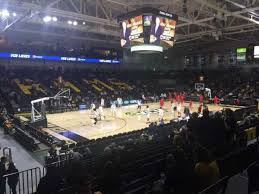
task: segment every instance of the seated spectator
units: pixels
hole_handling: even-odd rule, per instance
[[[201,148],[198,152],[198,161],[195,166],[195,169],[194,169],[198,182],[198,189],[201,190],[202,190],[215,183],[220,179],[220,175],[219,168],[217,162],[210,159],[209,154],[207,150],[203,148]]]
[[[79,160],[83,158],[83,155],[76,151],[73,151],[72,155],[72,159],[75,160],[79,161]]]
[[[114,162],[109,161],[105,163],[103,171],[102,182],[101,180],[103,190],[105,194],[120,194],[120,181],[119,174],[117,170],[117,169],[113,163]]]
[[[175,174],[176,168],[177,168],[175,159],[173,155],[172,154],[168,154],[166,160],[165,174],[166,178],[165,185],[165,192],[166,190],[169,194],[169,192],[173,192],[174,188],[172,188],[171,184],[173,183],[175,178],[176,178],[174,172]]]
[[[58,193],[60,180],[58,177],[58,174],[54,168],[48,168],[47,171],[46,175],[42,178],[41,179],[38,185],[36,194],[54,194]]]
[[[225,109],[225,124],[227,136],[227,138],[229,142],[233,142],[235,140],[235,136],[237,131],[236,132],[237,128],[237,122],[234,116],[234,112],[230,109]]]
[[[258,193],[259,189],[259,181],[258,183],[259,177],[259,162],[257,161],[258,162],[248,168],[247,173],[248,171],[248,192],[249,194],[257,191]]]

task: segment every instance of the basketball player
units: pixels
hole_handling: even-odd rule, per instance
[[[179,103],[180,101],[180,96],[177,92],[176,94],[176,102]]]
[[[98,120],[98,113],[95,107],[92,111],[92,118],[94,121],[93,126],[95,126],[97,124]]]
[[[96,107],[94,103],[92,101],[91,107],[90,105],[91,110],[94,110]]]
[[[104,110],[103,112],[103,107],[101,106],[99,106],[98,110],[101,120],[105,119]]]
[[[146,109],[147,121],[147,125],[150,121],[150,110],[148,105],[147,104]]]
[[[192,108],[193,104],[192,100],[190,99],[189,103],[189,107],[190,113],[192,112]]]
[[[174,111],[175,105],[175,100],[173,99],[171,103],[171,111],[173,116],[176,116],[174,115],[175,109]]]
[[[138,99],[137,104],[138,104],[137,109],[139,111],[141,111],[141,101],[139,100]]]
[[[203,104],[204,98],[205,97],[201,94],[200,93],[199,100],[200,104]]]
[[[214,104],[217,105],[218,105],[219,101],[219,98],[215,95],[213,99]]]
[[[158,111],[159,117],[159,122],[161,122],[163,120],[164,112],[163,108],[161,106]]]
[[[198,114],[200,115],[202,112],[202,107],[203,107],[201,103],[200,106],[198,108]]]
[[[116,104],[114,103],[112,103],[111,108],[112,116],[116,117]]]
[[[180,93],[180,102],[183,107],[184,104],[184,93]]]
[[[208,95],[209,99],[212,99],[211,93],[211,89],[209,88],[205,88],[206,93],[207,91],[207,97]]]
[[[105,104],[104,99],[104,98],[101,98],[101,106],[104,107],[104,102]]]
[[[118,107],[121,107],[122,105],[122,100],[119,96],[117,99],[117,103]]]
[[[164,103],[164,98],[163,96],[160,100],[160,107],[162,107],[163,109]]]
[[[174,100],[173,107],[174,117],[176,117],[177,107],[177,102],[175,98]]]
[[[119,99],[118,103],[119,107],[122,107],[123,101],[121,97],[119,97]]]
[[[144,104],[146,102],[146,98],[144,94],[142,94],[142,99]]]
[[[181,102],[178,102],[177,108],[178,116],[179,117],[181,117],[181,111],[182,107]]]
[[[169,90],[168,95],[169,100],[172,104],[173,101],[172,96],[172,94]]]

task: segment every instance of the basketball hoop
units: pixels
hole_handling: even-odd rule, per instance
[[[201,91],[205,89],[205,84],[203,83],[195,83],[195,89],[197,92]]]
[[[60,100],[62,98],[69,98],[70,96],[70,89],[61,89],[56,95],[52,97],[46,97],[38,99],[31,101],[31,120],[32,122],[36,122],[45,118],[46,118],[45,107],[45,101],[49,101],[51,99],[56,99]],[[38,102],[41,106],[41,109],[39,110],[36,109],[35,104],[37,104]]]

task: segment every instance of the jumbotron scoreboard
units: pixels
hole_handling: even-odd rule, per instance
[[[121,38],[120,43],[123,48],[129,48],[133,52],[145,52],[149,51],[154,52],[163,52],[163,50],[167,49],[174,46],[175,40],[175,30],[178,18],[178,16],[172,13],[168,13],[154,8],[142,8],[126,14],[122,15],[118,17],[118,21],[121,27]]]

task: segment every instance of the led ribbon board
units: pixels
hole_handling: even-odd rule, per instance
[[[111,59],[105,59],[87,58],[70,57],[58,56],[48,56],[36,55],[26,54],[8,53],[0,53],[0,58],[9,58],[26,59],[40,60],[51,61],[64,61],[77,62],[94,63],[114,64],[120,64],[121,62],[122,61]]]

